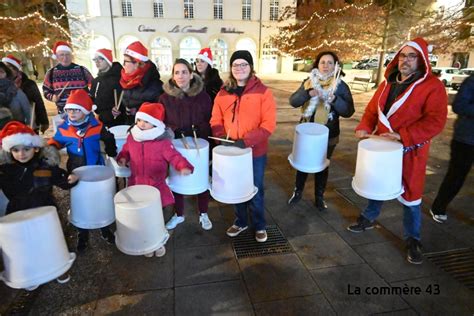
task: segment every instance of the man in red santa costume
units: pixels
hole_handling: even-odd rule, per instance
[[[403,146],[403,167],[402,180],[405,192],[398,198],[403,205],[404,212],[403,216],[404,236],[407,246],[407,261],[414,264],[421,264],[423,260],[420,241],[421,213],[421,200],[424,187],[425,173],[431,139],[442,131],[447,119],[447,95],[443,84],[431,72],[431,68],[428,56],[428,46],[425,40],[421,38],[417,38],[403,45],[385,71],[385,78],[366,107],[365,112],[360,123],[356,128],[355,137],[360,138],[367,138],[371,133],[401,142]],[[367,208],[360,215],[357,222],[347,227],[349,231],[357,233],[374,228],[374,222],[380,212],[383,202],[369,199]]]

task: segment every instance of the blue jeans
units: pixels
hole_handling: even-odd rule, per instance
[[[420,241],[421,215],[421,204],[413,206],[409,206],[403,205],[403,210],[404,212],[403,217],[404,235],[404,239],[410,238],[410,237]],[[379,214],[384,201],[370,200],[369,198],[367,207],[361,214],[363,217],[371,221],[373,221],[377,218]]]
[[[234,205],[235,209],[236,221],[235,219],[234,224],[240,227],[246,227],[248,218],[247,213],[247,209],[249,209],[252,217],[252,222],[256,230],[265,230],[266,224],[264,213],[264,174],[267,160],[267,156],[264,155],[259,157],[253,158],[253,172],[254,184],[258,189],[257,194],[249,201],[242,203],[236,204]]]

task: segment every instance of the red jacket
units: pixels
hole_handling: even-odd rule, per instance
[[[407,45],[417,50],[423,58],[418,60],[425,63],[426,73],[419,79],[415,81],[402,93],[396,99],[386,116],[383,112],[391,85],[387,80],[389,74],[397,67],[399,51],[387,68],[385,75],[386,80],[381,84],[367,106],[361,121],[355,130],[364,130],[370,133],[380,134],[393,131],[399,134],[405,151],[403,158],[403,170],[402,179],[405,192],[399,199],[404,205],[420,205],[424,186],[426,164],[428,159],[430,140],[443,130],[447,117],[447,96],[444,85],[431,72],[426,43],[421,39],[416,39],[403,46],[400,50]]]
[[[172,193],[165,181],[168,173],[168,164],[170,164],[177,170],[181,170],[185,168],[194,169],[193,167],[174,147],[170,139],[155,140],[140,142],[135,141],[131,135],[128,135],[127,140],[117,158],[117,162],[123,157],[128,162],[131,170],[131,176],[129,179],[129,185],[141,184],[153,186],[160,190],[162,205],[164,207],[174,203],[174,198]]]
[[[270,136],[274,131],[276,127],[276,103],[270,90],[256,77],[252,76],[247,83],[241,96],[228,92],[226,87],[222,88],[215,98],[210,122],[213,135],[217,137],[226,137],[228,132],[231,139],[243,139],[247,147],[251,147],[253,151],[253,157],[258,157],[266,154],[268,147],[268,140]]]

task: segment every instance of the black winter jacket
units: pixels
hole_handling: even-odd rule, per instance
[[[458,116],[454,124],[454,130],[453,139],[460,142],[471,145],[474,145],[474,75],[470,75],[469,77],[465,79],[460,88],[452,105],[452,109]]]
[[[52,193],[52,187],[55,185],[63,189],[68,189],[76,185],[67,183],[67,178],[69,174],[58,166],[60,159],[57,150],[51,147],[47,147],[40,150],[33,159],[26,163],[21,163],[12,159],[11,154],[2,150],[0,153],[0,187],[9,201],[6,212],[7,214],[21,210],[43,206],[56,205]]]
[[[21,83],[21,88],[26,95],[30,103],[35,104],[35,123],[37,127],[44,125],[48,126],[49,124],[48,117],[44,102],[40,91],[36,83],[32,80],[28,78],[26,74],[22,72],[21,75],[22,76]]]
[[[115,120],[112,114],[112,109],[115,105],[114,93],[114,89],[116,90],[117,98],[117,103],[122,89],[120,83],[120,79],[122,68],[123,68],[121,64],[117,62],[113,62],[112,66],[107,72],[103,73],[99,72],[97,77],[93,79],[90,94],[97,108],[95,112],[99,115],[99,119],[108,127],[124,124],[125,116],[124,110]]]
[[[134,123],[135,115],[141,105],[145,102],[157,102],[158,98],[163,92],[163,83],[160,79],[160,75],[155,65],[150,61],[147,62],[152,64],[150,68],[145,74],[140,85],[134,88],[127,90],[124,89],[124,94],[120,110],[125,113],[125,108],[130,109],[132,114],[127,116],[126,121],[127,124],[131,125]]]
[[[331,104],[331,108],[328,122],[325,124],[329,129],[329,139],[339,136],[340,132],[339,120],[339,116],[345,117],[347,118],[352,116],[355,111],[352,95],[349,88],[346,83],[341,80],[334,94],[335,98]],[[301,107],[306,102],[310,100],[309,90],[305,90],[304,85],[305,81],[310,79],[309,78],[304,80],[299,89],[290,96],[290,105],[294,107]],[[312,123],[314,120],[314,113],[310,120]]]
[[[206,78],[203,79],[205,87],[206,93],[210,96],[212,104],[214,103],[214,100],[216,96],[223,84],[223,82],[219,75],[219,73],[217,69],[213,68],[211,68],[208,73]],[[198,75],[200,74],[196,72]]]

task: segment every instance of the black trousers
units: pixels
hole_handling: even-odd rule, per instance
[[[447,206],[455,197],[462,187],[474,161],[474,145],[471,145],[460,142],[453,139],[451,143],[451,156],[447,173],[441,185],[437,195],[433,203],[432,208],[433,213],[440,215],[445,215]]]
[[[320,172],[314,174],[315,184],[315,197],[323,197],[327,182],[328,178],[329,170],[329,166],[327,168]],[[297,171],[296,176],[295,186],[295,190],[303,191],[308,175],[308,173]],[[329,145],[327,149],[327,158],[330,159],[336,146],[335,144],[333,145]]]

